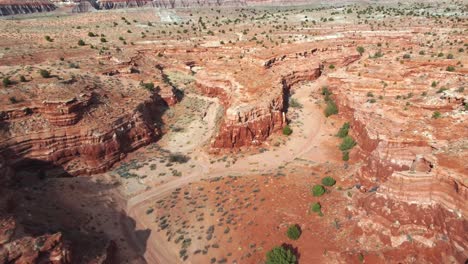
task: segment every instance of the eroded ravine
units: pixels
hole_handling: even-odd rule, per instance
[[[272,150],[261,153],[250,155],[240,159],[227,170],[222,164],[210,164],[207,158],[200,158],[199,154],[206,155],[208,154],[198,153],[197,166],[190,174],[178,179],[174,180],[131,198],[127,202],[127,214],[137,221],[137,227],[141,229],[146,229],[150,228],[154,222],[145,213],[149,204],[165,196],[171,191],[187,184],[205,179],[229,175],[243,176],[255,174],[267,173],[271,173],[281,165],[292,161],[311,151],[318,152],[316,147],[320,142],[327,139],[319,136],[324,130],[325,117],[321,108],[309,95],[320,90],[324,77],[313,83],[298,84],[294,89],[294,94],[292,97],[299,101],[303,106],[297,119],[293,120],[291,124],[292,129],[297,131],[294,136],[283,145]],[[180,261],[178,257],[177,252],[161,233],[152,232],[147,242],[145,258],[149,263],[166,263]],[[139,239],[133,236],[132,240],[136,241]],[[252,172],[252,167],[257,168]]]

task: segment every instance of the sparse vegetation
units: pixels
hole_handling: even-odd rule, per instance
[[[154,92],[155,91],[155,87],[153,82],[150,82],[146,83],[142,82],[141,81],[140,86],[147,90],[151,92]]]
[[[330,186],[328,187],[335,185],[336,181],[332,177],[326,176],[328,177],[324,177],[322,180],[322,184],[325,186]]]
[[[360,46],[359,45],[356,49],[361,56],[363,55],[361,54],[363,54],[365,50],[364,47]]]
[[[9,77],[4,77],[2,80],[3,86],[6,87],[12,84],[12,82]]]
[[[40,69],[39,71],[39,75],[40,73],[41,77],[46,78],[50,78],[51,76],[49,71],[44,69]]]
[[[313,196],[320,197],[318,196],[322,196],[325,192],[325,188],[321,185],[314,185],[312,188],[312,192]]]
[[[342,142],[339,147],[340,150],[343,151],[347,151],[353,148],[356,144],[356,143],[352,137],[348,135],[344,137]]]
[[[291,250],[280,246],[275,247],[266,253],[266,264],[295,264],[297,260],[296,256],[295,256]]]
[[[300,228],[296,225],[293,225],[289,226],[286,233],[288,238],[293,240],[297,240],[301,236],[301,232]]]
[[[282,129],[283,134],[287,136],[291,135],[293,131],[292,130],[289,126],[290,125],[285,125],[287,126],[283,127],[283,131]]]
[[[349,132],[350,126],[349,122],[345,122],[338,132],[337,135],[337,137],[343,138],[347,136]]]
[[[290,107],[299,109],[303,107],[303,105],[296,100],[297,99],[291,97],[289,100],[289,105]]]
[[[433,119],[437,119],[441,118],[442,115],[441,114],[439,111],[435,111],[434,113],[433,111],[432,117]]]
[[[189,157],[182,154],[172,154],[170,155],[169,156],[169,162],[174,163],[185,163],[189,161],[190,159]]]

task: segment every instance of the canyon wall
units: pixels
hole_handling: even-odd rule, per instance
[[[3,16],[19,14],[24,14],[42,12],[47,12],[55,10],[56,6],[51,2],[47,0],[0,0],[0,16]]]
[[[151,142],[161,135],[158,125],[162,107],[166,105],[163,99],[156,93],[152,94],[150,98],[136,105],[130,111],[105,122],[87,124],[88,112],[101,105],[97,100],[98,95],[91,93],[78,98],[61,101],[48,101],[32,104],[28,107],[4,110],[0,114],[0,121],[10,134],[0,141],[0,153],[14,167],[21,167],[36,166],[31,160],[36,160],[66,167],[66,171],[73,175],[90,174],[105,171],[127,153]],[[28,126],[18,127],[26,129],[19,134],[14,131],[21,122],[34,122],[34,118],[40,119],[47,126],[43,129],[33,128],[29,131]],[[42,163],[36,165],[41,167]],[[83,116],[87,117],[84,121]]]

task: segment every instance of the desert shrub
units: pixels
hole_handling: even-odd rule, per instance
[[[312,188],[312,192],[313,196],[320,197],[318,196],[322,196],[325,192],[325,188],[321,185],[314,185]]]
[[[335,69],[335,68],[334,64],[330,64],[329,67],[329,69]]]
[[[169,157],[169,162],[174,163],[174,162],[179,163],[184,163],[188,162],[190,158],[189,157],[182,154],[171,154]]]
[[[410,54],[404,54],[403,57],[405,59],[410,59],[411,55],[410,57]]]
[[[290,125],[286,125],[283,129],[282,132],[283,134],[288,136],[292,134],[293,131],[292,130],[289,126]]]
[[[9,97],[9,101],[13,104],[15,104],[19,102],[17,98],[16,100],[16,97],[12,96],[14,97]]]
[[[338,132],[337,135],[338,137],[343,138],[347,136],[349,131],[350,126],[349,122],[345,122]]]
[[[27,82],[26,78],[24,77],[26,76],[20,75],[20,81],[23,82]]]
[[[447,90],[449,90],[445,87],[441,87],[436,93],[441,93]]]
[[[356,144],[356,143],[352,137],[348,135],[349,136],[344,137],[342,142],[339,147],[339,148],[341,151],[345,151],[349,150],[355,146]]]
[[[301,235],[301,231],[297,225],[293,225],[289,226],[286,233],[288,238],[295,240],[299,239],[300,235]]]
[[[102,43],[106,43],[107,42],[106,38],[102,37],[101,36],[100,40]]]
[[[331,93],[327,86],[323,86],[325,87],[322,87],[322,95],[326,97],[325,98],[327,98],[327,96],[331,95]]]
[[[343,151],[342,154],[342,160],[344,161],[348,161],[349,159],[349,152],[347,151]]]
[[[378,58],[383,57],[384,53],[383,55],[382,51],[378,50],[380,51],[376,51],[378,52],[374,53],[373,58]]]
[[[2,81],[3,85],[4,86],[6,87],[12,84],[12,82],[9,77],[4,77]]]
[[[322,184],[326,186],[331,186],[335,185],[336,181],[334,178],[327,176],[326,178],[325,176],[322,180]]]
[[[448,54],[447,57],[447,59],[453,59],[454,58],[453,54]]]
[[[436,87],[438,83],[435,81],[434,80],[431,84],[431,87]]]
[[[291,250],[280,246],[275,247],[266,253],[266,264],[295,264],[297,260],[296,256],[295,256]]]
[[[53,40],[50,36],[46,35],[45,37],[46,41],[51,42],[53,42]]]
[[[92,32],[88,32],[88,36],[91,37],[96,37],[97,35]]]
[[[361,56],[363,54],[365,50],[362,46],[358,46],[356,49]]]
[[[140,86],[149,91],[153,92],[155,88],[154,85],[154,83],[150,82],[149,83],[145,83],[141,82],[140,85]]]
[[[328,117],[335,114],[338,114],[338,109],[334,101],[333,100],[329,100],[327,103],[327,105],[324,112],[325,112],[325,116]]]
[[[40,72],[38,73],[42,76],[40,77],[46,78],[50,78],[51,76],[50,77],[50,72],[46,70],[42,69],[38,71]]]
[[[451,72],[455,71],[455,67],[451,66],[449,66],[445,69],[450,72]]]
[[[69,68],[78,69],[80,68],[78,64],[71,62],[68,64]]]
[[[82,46],[86,45],[84,41],[81,39],[78,41],[78,45],[81,46]]]
[[[318,202],[313,203],[310,207],[311,211],[318,213],[321,212],[321,204]]]
[[[433,119],[437,119],[441,117],[441,113],[439,111],[435,111],[434,113],[433,111],[432,117]]]
[[[295,99],[296,98],[290,98],[289,101],[289,106],[293,108],[299,108],[299,109],[303,107],[304,106]]]

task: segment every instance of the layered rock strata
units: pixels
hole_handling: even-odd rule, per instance
[[[217,71],[199,71],[196,76],[196,86],[205,95],[219,98],[225,109],[225,116],[215,137],[211,143],[211,147],[216,150],[237,148],[245,146],[259,145],[267,139],[272,133],[281,129],[287,122],[287,105],[290,91],[292,86],[303,81],[312,81],[320,77],[325,66],[333,63],[339,67],[343,67],[358,59],[359,55],[338,56],[323,49],[314,48],[300,52],[288,53],[270,58],[252,58],[255,62],[242,71],[253,74],[249,76],[235,76]],[[248,103],[254,98],[254,103]],[[315,55],[317,51],[321,55]]]
[[[47,12],[55,10],[56,6],[48,0],[2,0],[0,3],[0,16],[3,16],[19,14],[24,14],[42,12]]]
[[[126,153],[149,143],[160,135],[160,116],[166,104],[158,93],[141,90],[132,95],[142,96],[141,102],[125,96],[119,99],[100,86],[87,86],[85,80],[80,80],[66,88],[69,93],[53,100],[35,100],[21,102],[9,108],[3,109],[0,113],[3,137],[0,143],[0,152],[11,165],[17,167],[39,166],[41,170],[47,170],[40,164],[35,165],[28,160],[35,160],[57,165],[64,166],[67,173],[72,175],[87,174],[105,171],[114,163],[122,158]],[[126,106],[128,110],[121,109],[118,102],[128,102]],[[48,87],[50,93],[56,87]],[[46,91],[42,96],[48,96]]]

